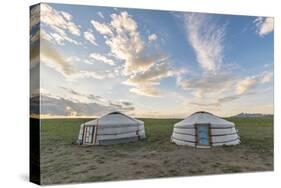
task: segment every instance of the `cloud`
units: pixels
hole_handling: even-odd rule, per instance
[[[259,17],[255,19],[254,22],[256,25],[257,30],[255,31],[257,32],[259,36],[263,36],[268,34],[272,32],[273,32],[274,28],[274,18],[272,17],[268,17],[262,18],[264,17]]]
[[[80,31],[78,26],[73,22],[72,21],[72,16],[68,13],[63,11],[59,11],[53,8],[49,5],[45,4],[41,4],[40,3],[41,7],[40,11],[41,19],[40,21],[45,24],[46,24],[56,30],[57,28],[65,30],[74,35],[80,36]]]
[[[134,88],[131,88],[130,91],[136,94],[151,97],[158,97],[164,94],[153,86],[159,85],[161,80],[168,77],[177,76],[178,72],[175,71],[169,64],[165,62],[160,62],[162,63],[156,63],[152,64],[144,71],[136,72],[136,73],[129,76],[129,78],[123,83],[129,85],[134,86]]]
[[[86,96],[88,97],[87,98],[91,100],[99,101],[103,101],[102,97],[96,95],[90,94]]]
[[[109,25],[104,23],[100,23],[94,20],[92,20],[91,23],[93,26],[100,34],[105,35],[111,35],[113,34],[111,29]]]
[[[218,99],[218,102],[219,104],[229,102],[237,99],[241,97],[240,95],[232,95],[230,96],[226,96]]]
[[[116,110],[121,111],[131,111],[135,109],[132,102],[124,100],[116,100],[118,101],[107,100],[99,96],[92,94],[88,94],[79,92],[72,89],[61,86],[60,88],[64,90],[68,93],[67,96],[72,95],[72,97],[70,97],[76,101],[76,102],[93,103],[93,102],[104,106],[108,106],[111,107]]]
[[[237,82],[233,89],[235,92],[233,95],[225,96],[218,99],[218,103],[224,103],[232,101],[240,98],[246,95],[252,95],[257,93],[258,92],[260,91],[254,89],[257,88],[257,87],[270,82],[273,80],[273,73],[268,71],[266,71],[256,76],[252,76],[244,78],[240,78]]]
[[[105,104],[105,100],[100,96],[99,96],[92,94],[88,94],[79,92],[73,89],[62,86],[60,86],[60,88],[67,92],[67,96],[71,96],[71,98],[81,102],[82,101],[86,103],[94,102],[103,104],[104,102]]]
[[[248,91],[254,88],[258,83],[258,79],[255,77],[247,77],[243,79],[238,82],[236,86],[236,94],[239,95],[244,94]]]
[[[225,25],[219,25],[212,17],[205,14],[192,13],[184,14],[184,19],[186,34],[188,41],[190,45],[194,50],[197,62],[201,68],[202,72],[198,77],[192,78],[184,78],[180,77],[177,81],[177,85],[183,89],[191,92],[196,98],[201,100],[205,99],[209,100],[216,97],[217,95],[221,95],[228,90],[228,88],[232,87],[237,79],[230,71],[227,64],[225,65],[223,61],[223,55],[224,45],[223,43],[225,35]],[[201,104],[198,101],[197,104]]]
[[[124,30],[131,32],[135,32],[137,28],[137,24],[129,15],[126,11],[125,11],[118,14],[112,14],[111,17],[112,18],[111,25],[116,29],[121,31]]]
[[[125,106],[132,106],[134,104],[132,102],[121,100],[120,103]]]
[[[55,39],[48,33],[43,29],[41,27],[40,32],[40,38],[46,40],[50,42],[53,42]]]
[[[30,42],[31,48],[33,44],[34,45],[35,42],[39,41],[40,35],[40,7],[39,5],[35,5],[30,8]]]
[[[158,38],[156,34],[152,34],[148,36],[148,40],[151,42],[157,40],[157,38]]]
[[[202,107],[202,106],[209,107],[217,107],[221,105],[218,103],[202,103],[194,102],[190,102],[189,104]]]
[[[35,5],[31,7],[30,12],[30,30],[40,23],[40,5]]]
[[[71,38],[69,38],[63,30],[59,30],[60,34],[55,32],[49,32],[51,33],[46,32],[46,30],[42,28],[38,29],[36,33],[33,35],[31,35],[31,42],[33,43],[37,41],[39,41],[39,39],[41,39],[45,40],[53,44],[64,45],[65,43],[63,42],[67,41],[74,44],[78,45],[81,44],[77,41]],[[39,37],[40,34],[40,38]]]
[[[79,45],[80,43],[73,39],[70,35],[76,36],[80,36],[80,30],[78,26],[72,21],[73,18],[69,13],[62,11],[57,10],[53,8],[50,5],[42,3],[44,4],[40,4],[40,23],[44,26],[48,26],[52,31],[48,34],[53,37],[48,39],[52,39],[60,45],[64,45],[64,41],[67,41],[74,44]]]
[[[187,13],[184,18],[185,22],[185,26],[188,40],[191,46],[194,50],[196,55],[197,61],[200,65],[204,71],[216,72],[220,67],[223,60],[223,50],[224,48],[223,43],[225,32],[225,27],[217,24],[209,17],[203,14],[191,13],[193,14]]]
[[[131,76],[125,83],[125,84],[133,86],[135,86],[135,88],[131,88],[130,91],[136,94],[151,97],[158,97],[164,94],[153,86],[158,85],[159,85],[161,79],[169,77],[174,76],[177,74],[176,73],[168,64],[164,62],[165,63],[156,64],[152,64],[147,70],[143,72],[139,72]]]
[[[267,83],[272,81],[273,79],[273,72],[265,71],[267,72],[262,73],[261,78],[261,83]]]
[[[70,64],[70,63],[66,61],[64,57],[60,55],[57,51],[52,48],[51,48],[47,45],[43,43],[40,46],[40,55],[43,61],[45,60],[53,62],[53,63],[51,66],[57,70],[64,73],[65,75],[69,75],[73,74],[77,72]]]
[[[61,86],[59,87],[62,88],[62,89],[67,91],[71,94],[80,96],[84,96],[84,93],[83,95],[79,93],[72,89]]]
[[[259,74],[253,76],[243,77],[235,76],[230,73],[224,73],[222,72],[218,74],[212,75],[214,74],[207,74],[195,79],[179,79],[177,84],[183,89],[189,91],[193,94],[194,98],[190,104],[198,106],[210,103],[217,107],[224,103],[230,102],[238,99],[244,96],[254,94],[259,92],[258,87],[270,82],[273,80],[273,72],[266,71]]]
[[[120,101],[116,101],[114,102],[110,101],[109,104],[110,106],[115,107],[121,111],[132,111],[136,108],[133,106],[133,103],[127,101],[123,101],[121,99]]]
[[[160,95],[160,93],[153,85],[159,84],[161,79],[172,76],[174,76],[177,74],[173,74],[174,69],[167,62],[169,57],[166,54],[157,52],[158,53],[151,53],[151,50],[146,50],[148,49],[145,43],[142,39],[140,34],[138,30],[138,25],[136,21],[125,11],[118,14],[112,14],[110,23],[100,23],[94,20],[90,21],[95,28],[100,34],[104,35],[106,45],[109,47],[111,52],[115,58],[124,62],[122,75],[128,78],[124,83],[134,87],[129,90],[139,95],[152,96]],[[152,41],[157,39],[156,33],[147,37]]]
[[[125,64],[125,68],[124,72],[128,74],[132,71],[137,71],[136,67],[142,63],[141,58],[141,53],[144,48],[144,43],[141,38],[139,33],[137,30],[137,23],[129,16],[127,12],[122,12],[119,14],[112,14],[110,23],[100,23],[96,21],[92,20],[91,22],[97,31],[101,34],[106,35],[106,41],[105,43],[109,46],[112,53],[115,57],[121,60],[124,60]]]
[[[273,72],[266,71],[258,75],[244,78],[239,81],[236,86],[236,93],[237,95],[241,95],[246,93],[250,91],[256,87],[261,84],[264,84],[272,81],[273,79]]]
[[[71,21],[72,19],[72,15],[69,14],[69,13],[62,11],[60,11],[60,12],[66,20]]]
[[[273,73],[269,72],[265,72],[254,76],[242,77],[236,74],[233,74],[232,65],[223,63],[223,56],[224,46],[223,42],[225,37],[225,25],[219,25],[209,16],[202,14],[186,14],[184,17],[186,31],[188,40],[195,53],[197,61],[202,69],[202,74],[197,77],[189,78],[178,77],[177,81],[177,85],[183,89],[189,91],[194,97],[189,104],[202,107],[209,106],[218,107],[225,103],[238,99],[244,96],[254,94],[259,92],[259,86],[260,86],[273,80]]]
[[[152,65],[162,63],[166,63],[169,57],[167,56],[168,55],[155,53],[156,54],[143,55],[139,55],[139,57],[134,57],[128,61],[125,71],[126,69],[125,74],[135,73],[147,71],[151,68]]]
[[[33,35],[31,32],[30,38],[31,44],[37,42],[35,41],[39,41],[40,38],[39,33],[40,35],[40,30],[37,30]]]
[[[131,76],[126,82],[129,85],[143,85],[141,84],[150,85],[158,85],[161,79],[168,77],[174,76],[175,74],[175,73],[170,66],[170,65],[164,62],[165,63],[156,64],[152,64],[147,70],[143,72],[139,72]]]
[[[217,106],[221,103],[227,102],[238,99],[244,95],[246,95],[262,82],[260,75],[251,77],[241,78],[232,74],[233,73],[222,69],[228,66],[223,64],[223,51],[224,47],[223,43],[225,35],[225,25],[219,25],[210,17],[203,14],[186,14],[184,18],[188,41],[194,50],[196,55],[197,61],[203,70],[203,74],[199,77],[186,79],[178,79],[178,85],[182,88],[192,92],[196,99],[201,99],[198,101],[213,100],[212,104]],[[264,80],[271,80],[270,75],[264,76]],[[236,93],[232,95],[227,95],[233,93],[233,90]],[[196,102],[197,107],[201,102]],[[201,103],[206,105],[206,101]]]
[[[107,101],[98,96],[91,94],[83,94],[72,89],[64,87],[60,88],[68,92],[68,96],[77,96],[81,97],[90,98],[94,97],[96,99],[88,101],[84,101],[80,98],[76,98],[64,97],[56,96],[47,91],[40,90],[40,98],[38,93],[30,98],[30,106],[31,114],[37,114],[49,116],[99,116],[114,111],[123,111],[127,112],[132,111],[135,109],[132,102],[122,100],[118,101]],[[40,103],[40,113],[38,106]]]
[[[100,18],[104,19],[104,14],[103,16],[102,12],[99,11],[97,14],[98,14]]]
[[[96,53],[91,53],[89,56],[89,58],[97,61],[102,62],[106,64],[113,65],[115,65],[114,61],[100,54]]]
[[[72,62],[68,59],[63,56],[54,49],[50,47],[46,44],[45,43],[41,43],[40,48],[40,61],[49,67],[53,69],[64,76],[67,80],[72,81],[79,79],[88,78],[92,78],[100,80],[107,78],[113,78],[115,77],[117,73],[116,72],[107,70],[97,71],[79,70],[72,66]],[[36,54],[33,49],[30,55],[35,54]]]
[[[143,85],[141,85],[137,86],[139,87],[132,88],[131,87],[130,92],[132,92],[136,94],[145,96],[150,97],[160,97],[162,94],[163,93],[151,86]]]
[[[222,72],[214,75],[212,74],[206,74],[201,77],[197,78],[189,79],[182,79],[178,80],[178,84],[182,89],[187,90],[195,91],[194,93],[198,98],[202,98],[206,95],[207,95],[211,93],[218,93],[223,91],[231,86],[236,79],[232,74],[226,72]]]
[[[40,115],[57,116],[99,116],[104,114],[116,110],[110,106],[104,106],[96,103],[92,103],[74,102],[68,99],[62,98],[55,98],[50,96],[42,95],[41,95],[39,100],[39,96],[33,97],[31,99],[31,113],[34,114],[38,114],[37,108],[35,107],[39,104],[36,101],[40,100]]]
[[[77,56],[70,56],[66,58],[66,61],[71,63],[72,64],[74,62],[81,62],[82,60]]]
[[[96,46],[97,46],[96,40],[94,36],[90,31],[87,31],[82,34],[84,34],[84,38],[91,43]]]
[[[106,78],[114,78],[115,76],[114,72],[110,72],[105,70],[103,71],[93,71],[81,70],[77,72],[76,73],[71,75],[71,76],[66,77],[68,80],[73,81],[78,79],[93,78],[98,80],[102,80]]]

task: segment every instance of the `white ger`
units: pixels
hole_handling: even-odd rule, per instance
[[[81,124],[78,138],[77,143],[83,145],[104,145],[122,143],[126,143],[140,140],[145,138],[144,122],[133,118],[126,115],[120,112],[112,112],[97,119]]]
[[[235,127],[234,123],[221,118],[207,112],[202,111],[194,113],[185,119],[179,122],[174,125],[173,133],[171,137],[171,142],[172,142],[178,145],[186,145],[201,148],[210,148],[211,146],[234,145],[240,144],[240,138],[238,134],[238,130]]]

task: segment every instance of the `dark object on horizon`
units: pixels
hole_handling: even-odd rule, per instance
[[[265,117],[273,117],[273,114],[268,114],[254,113],[242,113],[238,114],[232,117],[239,118],[250,118]]]

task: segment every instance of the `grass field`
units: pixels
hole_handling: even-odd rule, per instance
[[[273,170],[273,118],[245,118],[241,119],[231,118],[229,120],[235,122],[241,138],[241,144],[237,146],[227,147],[219,147],[208,149],[197,149],[185,146],[178,146],[170,142],[170,138],[174,124],[180,119],[142,119],[145,123],[146,139],[142,141],[133,143],[108,146],[80,146],[73,144],[77,138],[80,124],[89,119],[48,119],[42,120],[41,127],[41,176],[42,184],[50,184],[117,180],[121,180],[164,177],[214,174],[259,171],[268,171]]]

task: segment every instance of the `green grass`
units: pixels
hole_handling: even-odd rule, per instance
[[[273,118],[269,117],[263,118],[229,118],[227,119],[235,123],[237,128],[238,128],[242,143],[243,146],[246,145],[260,152],[267,152],[272,153],[273,143]],[[60,144],[68,145],[74,143],[77,138],[80,126],[84,122],[89,121],[89,119],[45,119],[41,121],[41,146],[43,150],[45,145]],[[170,149],[174,149],[170,142],[170,137],[173,130],[173,125],[181,119],[142,119],[145,123],[146,139],[140,142],[134,143],[116,145],[114,146],[120,149],[124,147],[129,150],[135,148],[136,146],[143,147],[148,147],[155,150],[159,150],[166,151]]]
[[[252,149],[248,151],[254,151],[260,153],[258,154],[267,155],[273,155],[273,118],[271,117],[265,117],[261,118],[229,118],[229,120],[235,123],[237,128],[238,128],[242,143],[241,146],[246,146],[250,148]]]
[[[212,148],[213,149],[195,149],[191,147],[178,146],[170,142],[170,138],[173,130],[173,125],[181,119],[142,119],[145,124],[146,139],[133,143],[103,146],[80,146],[74,144],[78,136],[80,125],[84,122],[89,121],[89,119],[45,119],[41,121],[41,162],[42,184],[74,182],[103,181],[128,179],[191,175],[222,173],[234,173],[236,172],[273,170],[273,118],[229,118],[230,121],[234,122],[239,130],[239,134],[241,138],[241,144],[237,146]]]

